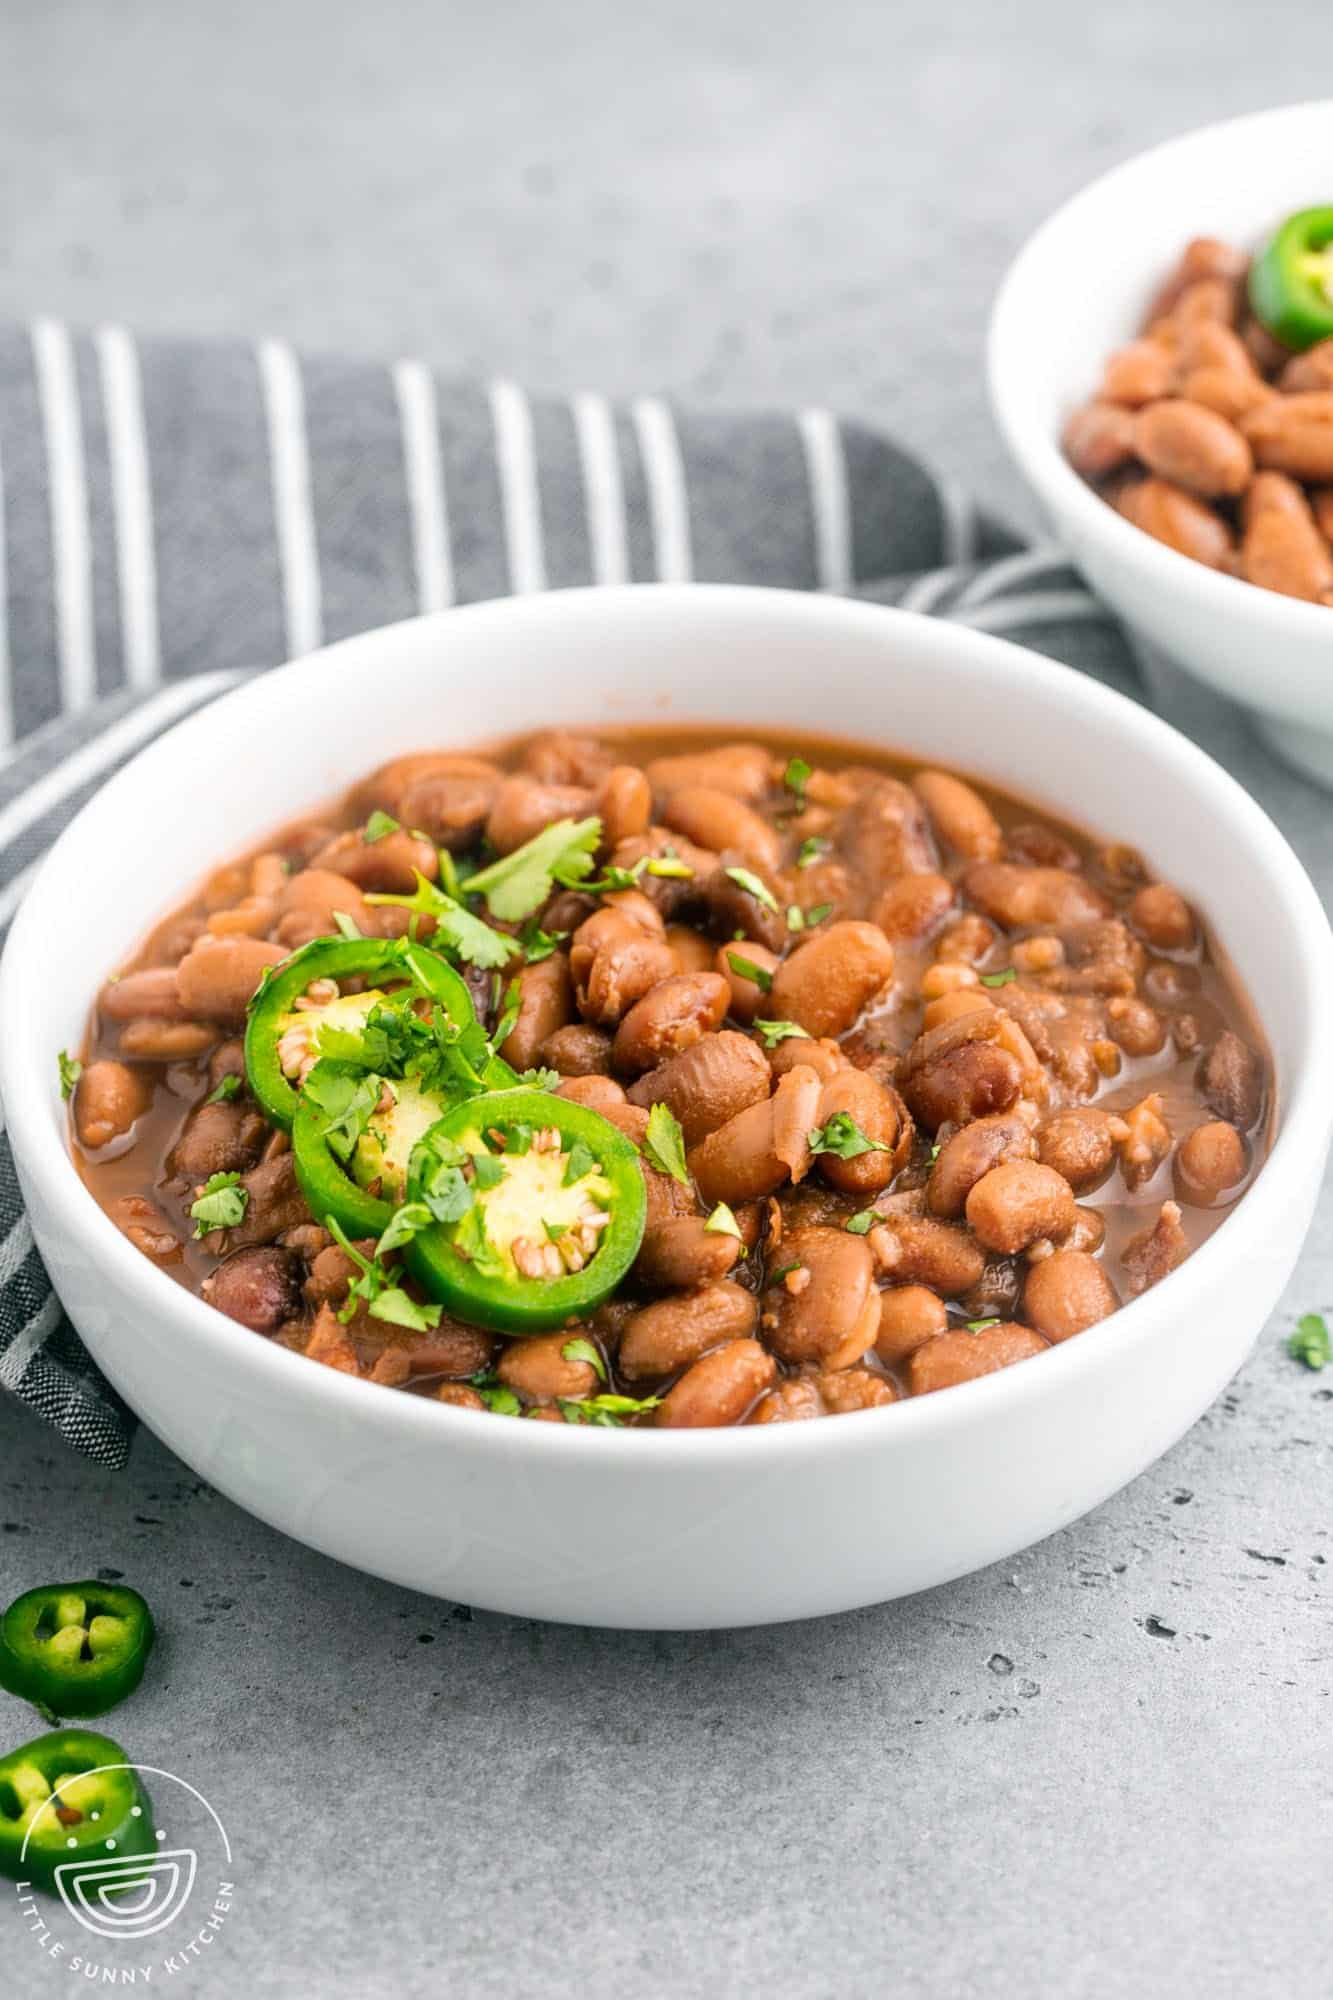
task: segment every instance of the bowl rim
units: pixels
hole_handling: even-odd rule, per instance
[[[1089,720],[1148,739],[1185,776],[1235,838],[1253,843],[1272,887],[1273,905],[1297,932],[1302,1032],[1271,1151],[1247,1192],[1213,1233],[1164,1283],[1040,1358],[1039,1371],[1012,1366],[939,1393],[894,1403],[894,1426],[908,1425],[918,1437],[949,1433],[1023,1401],[1056,1396],[1062,1384],[1105,1365],[1113,1350],[1134,1351],[1165,1335],[1180,1316],[1205,1307],[1230,1255],[1265,1243],[1292,1184],[1322,1165],[1333,1115],[1333,1040],[1319,1037],[1319,996],[1333,988],[1333,933],[1305,869],[1275,824],[1230,774],[1161,717],[1094,679],[990,633],[876,603],[754,586],[646,584],[570,590],[477,603],[358,634],[249,680],[179,721],[134,756],[85,804],[52,846],[14,919],[0,969],[0,1091],[14,1154],[63,1228],[83,1239],[92,1262],[105,1262],[145,1316],[174,1323],[182,1341],[197,1341],[260,1389],[319,1401],[326,1411],[407,1441],[456,1440],[526,1460],[563,1452],[582,1465],[590,1454],[643,1453],[698,1465],[767,1465],[774,1458],[875,1443],[883,1409],[852,1413],[838,1422],[633,1433],[520,1423],[477,1426],[475,1413],[344,1375],[254,1335],[163,1274],[124,1238],[81,1180],[53,1109],[55,1079],[43,1072],[38,981],[24,981],[21,962],[43,934],[43,890],[52,873],[150,769],[204,749],[214,707],[260,707],[285,685],[318,680],[342,659],[406,633],[436,630],[455,645],[469,626],[503,621],[520,645],[549,623],[595,616],[780,617],[826,639],[841,633],[891,638],[895,626],[910,626],[916,648],[984,657],[993,673],[1023,681],[1022,699],[1070,702]]]
[[[1029,340],[1036,318],[1028,298],[1051,244],[1083,210],[1093,208],[1110,191],[1203,144],[1251,136],[1294,119],[1333,124],[1333,98],[1301,100],[1191,128],[1128,157],[1084,185],[1045,218],[1023,242],[1006,269],[992,302],[985,344],[985,370],[992,414],[1013,458],[1050,513],[1059,540],[1064,515],[1072,516],[1082,533],[1101,540],[1127,562],[1138,561],[1164,591],[1190,599],[1200,616],[1249,620],[1273,636],[1328,643],[1333,636],[1329,609],[1259,587],[1181,554],[1128,522],[1081,478],[1060,449],[1059,434],[1031,422],[1021,410],[1010,357]],[[1090,368],[1088,396],[1095,386]]]

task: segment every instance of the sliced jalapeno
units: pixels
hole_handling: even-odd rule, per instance
[[[81,1582],[33,1588],[11,1603],[0,1621],[0,1684],[53,1715],[81,1717],[100,1715],[127,1697],[140,1684],[155,1635],[150,1608],[136,1591],[116,1584]]]
[[[81,1730],[60,1730],[38,1737],[0,1759],[0,1871],[17,1880],[54,1888],[61,1865],[95,1861],[126,1861],[158,1851],[151,1805],[143,1785],[118,1744],[103,1735]],[[138,1878],[128,1869],[122,1881],[127,1888]]]
[[[1333,335],[1333,205],[1302,210],[1286,219],[1252,263],[1248,283],[1250,302],[1256,317],[1285,346],[1299,352]]]
[[[315,939],[281,963],[262,984],[251,1003],[245,1038],[246,1072],[251,1091],[268,1118],[285,1129],[291,1128],[300,1094],[295,1082],[311,1056],[318,1057],[321,1032],[328,1030],[359,1034],[376,1007],[406,1004],[422,995],[438,1005],[457,1028],[466,1027],[476,1019],[471,998],[462,975],[435,953],[406,939],[326,939]],[[353,977],[375,982],[364,992],[346,996],[337,991],[337,983]],[[385,984],[401,989],[392,995],[384,990]]]
[[[611,1294],[638,1254],[645,1226],[646,1192],[637,1149],[620,1130],[592,1109],[536,1090],[513,1090],[459,1103],[425,1135],[413,1152],[407,1190],[409,1200],[447,1217],[408,1240],[403,1253],[409,1269],[429,1295],[461,1320],[513,1334],[538,1333],[587,1314]]]

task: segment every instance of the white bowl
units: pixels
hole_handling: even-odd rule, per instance
[[[1124,520],[1075,473],[1060,450],[1060,430],[1071,411],[1094,393],[1105,357],[1137,332],[1150,298],[1194,235],[1215,235],[1242,248],[1256,246],[1288,212],[1333,199],[1333,100],[1290,106],[1209,126],[1144,153],[1102,177],[1059,209],[1026,244],[1007,273],[992,311],[988,355],[991,400],[998,425],[1057,537],[1090,582],[1127,624],[1182,666],[1254,710],[1272,747],[1324,783],[1333,784],[1333,612],[1244,583],[1177,554]]]
[[[665,587],[561,594],[473,607],[356,638],[265,677],[177,727],[103,787],[55,846],[16,921],[0,974],[0,1083],[35,1236],[71,1315],[100,1366],[144,1419],[198,1473],[249,1510],[316,1548],[406,1585],[489,1608],[565,1621],[659,1628],[733,1625],[837,1611],[929,1586],[1015,1551],[1083,1513],[1143,1469],[1190,1425],[1237,1368],[1288,1277],[1313,1210],[1333,1116],[1333,1048],[1325,1027],[1333,945],[1311,883],[1273,825],[1227,775],[1157,718],[1081,675],[964,628],[851,602],[757,590]],[[1133,841],[1207,913],[1266,1025],[1278,1074],[1279,1125],[1271,1159],[1213,1237],[1156,1290],[1061,1348],[986,1379],[886,1410],[810,1423],[707,1433],[612,1433],[490,1419],[347,1378],[256,1337],[173,1284],[128,1244],[84,1189],[68,1155],[56,1051],[77,1044],[102,975],[208,868],[395,753],[552,723],[616,723],[638,719],[836,730],[981,773],[1071,819]]]

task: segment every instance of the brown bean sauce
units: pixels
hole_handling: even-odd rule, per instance
[[[1211,1233],[1263,1161],[1272,1118],[1271,1070],[1258,1026],[1206,929],[1132,849],[1090,836],[994,789],[834,738],[647,728],[534,734],[475,751],[400,759],[215,873],[158,927],[98,996],[72,1107],[72,1151],[85,1184],[131,1240],[188,1290],[225,1292],[225,1309],[256,1333],[372,1380],[474,1407],[511,1373],[524,1414],[555,1418],[592,1390],[663,1399],[634,1423],[769,1421],[866,1408],[989,1371],[1066,1336],[1158,1280]],[[333,927],[327,908],[354,901],[362,929],[389,935],[401,913],[360,902],[379,870],[411,871],[410,828],[464,858],[490,839],[505,852],[567,813],[599,813],[618,842],[601,856],[623,867],[668,847],[694,870],[689,879],[638,876],[661,919],[654,976],[730,977],[728,1103],[685,1076],[677,1085],[696,1193],[672,1195],[675,1233],[658,1231],[659,1199],[638,1266],[582,1328],[600,1347],[606,1383],[446,1317],[438,1336],[405,1333],[360,1313],[342,1329],[320,1252],[330,1243],[284,1180],[285,1135],[267,1127],[246,1090],[200,1118],[221,1076],[240,1069],[241,994],[182,1004],[174,971],[203,936],[237,939],[237,959],[277,957]],[[632,1129],[654,1043],[621,1025],[614,961],[569,998],[557,967],[542,1041],[527,1057],[559,1068],[571,1093],[613,1101]],[[758,1101],[821,1124],[845,1106],[876,1148],[859,1156],[799,1158],[799,1186],[754,1143]],[[226,1238],[194,1239],[188,1209],[212,1165],[254,1175],[249,1249],[229,1261]],[[934,1164],[958,1132],[981,1117],[991,1180],[986,1195],[947,1202]],[[912,1286],[937,1292],[947,1321],[915,1345],[875,1330],[884,1295]],[[596,899],[557,890],[542,914],[567,955]],[[756,1016],[799,1019],[810,1031],[764,1052],[773,1074],[755,1087]],[[745,1239],[735,1249],[678,1223],[726,1200]],[[1066,1118],[1088,1114],[1099,1172],[1076,1173]],[[494,1026],[495,981],[467,973],[481,1019]],[[374,809],[402,821],[392,845],[361,837]],[[764,994],[747,985],[727,955],[774,970]],[[723,870],[763,880],[776,910]],[[1029,1274],[1053,1254],[1060,1260],[1028,1294]],[[1042,1235],[1035,1217],[1060,1215],[1060,1234]]]

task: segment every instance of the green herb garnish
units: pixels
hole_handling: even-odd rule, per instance
[[[366,823],[362,836],[365,844],[372,844],[399,830],[401,824],[388,813],[377,808],[370,815]]]
[[[519,979],[513,979],[505,992],[503,1009],[490,1040],[492,1051],[498,1051],[517,1023],[522,1007],[522,994]]]
[[[864,1133],[850,1113],[840,1110],[832,1115],[823,1127],[812,1130],[809,1134],[809,1144],[813,1154],[831,1154],[845,1160],[851,1160],[873,1151],[889,1151],[883,1143],[872,1140]]]
[[[813,906],[804,912],[804,927],[809,930],[816,927],[832,914],[834,906],[831,902],[826,902]]]
[[[637,1399],[622,1395],[606,1393],[580,1399],[558,1399],[558,1406],[566,1422],[597,1427],[620,1428],[629,1418],[649,1412],[660,1406],[661,1398],[653,1396]]]
[[[323,1069],[317,1064],[303,1085],[303,1094],[320,1115],[318,1128],[335,1157],[345,1164],[349,1160],[379,1102],[382,1080],[378,1075],[354,1077]]]
[[[788,1020],[768,1020],[756,1018],[753,1025],[763,1039],[765,1048],[770,1051],[785,1040],[793,1038],[810,1039],[809,1032],[798,1024]]]
[[[887,1219],[881,1214],[871,1208],[859,1212],[851,1217],[845,1224],[846,1231],[855,1235],[865,1236],[875,1224],[882,1224]]]
[[[347,913],[340,911],[333,911],[333,917],[336,928],[342,937],[350,941],[357,941],[361,939],[362,933],[354,921]]]
[[[805,804],[805,788],[813,772],[811,765],[799,756],[792,756],[786,768],[783,778],[784,787],[793,793],[798,808],[803,808]]]
[[[802,841],[797,856],[796,863],[797,869],[805,869],[811,866],[824,854],[831,850],[832,844],[830,840],[819,836],[809,836]]]
[[[223,1103],[231,1102],[237,1097],[243,1086],[243,1078],[237,1073],[229,1073],[221,1078],[217,1085],[204,1100],[204,1104]]]
[[[1286,1343],[1288,1354],[1309,1369],[1318,1372],[1333,1359],[1333,1347],[1327,1322],[1321,1314],[1310,1313],[1304,1315],[1298,1320],[1296,1329]]]
[[[1011,967],[999,971],[980,975],[980,984],[988,988],[999,988],[1017,980],[1017,972],[1015,968]]]
[[[68,1100],[76,1087],[83,1072],[83,1065],[81,1061],[70,1057],[63,1048],[58,1055],[59,1079],[62,1099]]]
[[[592,1341],[584,1337],[575,1337],[564,1344],[561,1349],[562,1358],[571,1361],[584,1361],[593,1367],[599,1380],[603,1382],[607,1381],[607,1370],[601,1354]]]
[[[218,1172],[209,1177],[188,1211],[196,1223],[195,1238],[202,1238],[215,1229],[228,1229],[238,1226],[243,1220],[249,1200],[249,1190],[241,1185],[241,1175],[236,1172]]]
[[[744,891],[752,896],[763,906],[774,912],[778,911],[778,905],[772,893],[761,879],[750,870],[739,866],[727,866],[724,870],[725,875]]]
[[[576,1139],[566,1154],[566,1163],[561,1184],[566,1187],[573,1186],[581,1179],[597,1170],[598,1163],[592,1151],[583,1139]]]
[[[565,887],[578,886],[593,870],[595,851],[602,837],[602,820],[595,815],[579,821],[567,817],[554,822],[521,846],[470,876],[465,888],[468,895],[483,895],[493,916],[504,921],[518,921],[530,915],[547,900],[556,882]]]
[[[415,870],[417,887],[412,895],[371,893],[364,898],[370,905],[391,905],[405,908],[418,915],[435,918],[436,928],[431,941],[432,947],[444,946],[461,960],[485,969],[503,967],[520,948],[515,940],[495,930]]]
[[[569,933],[565,931],[548,932],[541,928],[535,918],[531,918],[520,933],[518,941],[527,965],[534,965],[550,957],[568,937]]]
[[[1002,1323],[998,1317],[993,1316],[965,1322],[965,1329],[974,1334]]]
[[[773,974],[751,960],[731,951],[727,952],[727,961],[731,969],[739,978],[750,981],[756,985],[761,992],[770,992],[773,982]]]
[[[741,1229],[731,1208],[725,1202],[718,1202],[704,1224],[705,1233],[717,1233],[731,1236],[738,1240],[743,1240]]]
[[[667,1105],[658,1102],[650,1108],[643,1149],[653,1165],[686,1187],[690,1185],[682,1127]]]

